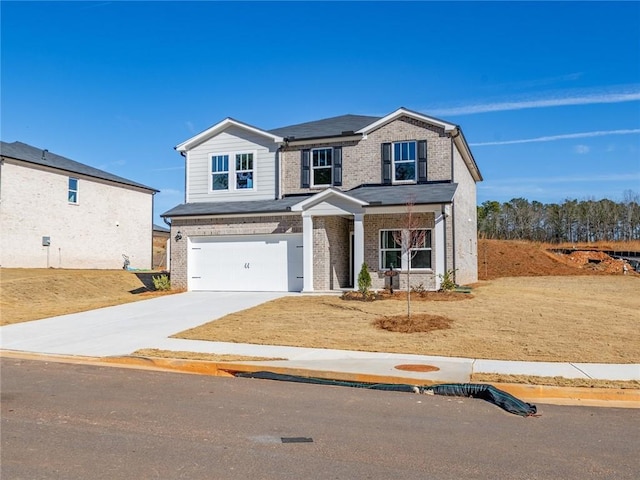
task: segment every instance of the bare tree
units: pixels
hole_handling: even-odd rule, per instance
[[[401,254],[401,258],[406,258],[407,292],[407,319],[410,320],[411,316],[411,264],[418,251],[417,249],[424,247],[427,234],[426,228],[420,225],[418,217],[414,212],[415,202],[411,199],[406,202],[406,211],[401,226],[403,230],[397,230],[393,232],[393,238],[396,244],[400,246]]]

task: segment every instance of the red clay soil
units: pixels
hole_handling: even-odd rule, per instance
[[[478,272],[480,280],[489,280],[501,277],[524,276],[553,276],[576,275],[613,274],[622,274],[624,262],[610,257],[606,254],[598,251],[576,251],[569,255],[552,252],[548,250],[546,245],[522,241],[498,240],[485,240],[478,241]],[[628,265],[628,275],[638,275],[631,269]]]

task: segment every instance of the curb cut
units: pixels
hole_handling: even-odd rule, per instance
[[[269,371],[273,373],[333,380],[372,383],[405,384],[423,386],[444,383],[396,376],[341,372],[238,363],[130,356],[112,357],[89,357],[39,354],[2,350],[0,356],[10,358],[68,363],[118,367],[225,377],[234,377],[234,373],[240,372],[253,373],[260,371]],[[561,387],[537,385],[497,383],[490,384],[527,402],[538,402],[546,404],[640,409],[640,389],[593,388],[583,387]]]

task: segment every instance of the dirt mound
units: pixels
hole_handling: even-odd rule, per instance
[[[578,250],[568,254],[550,252],[550,246],[531,242],[506,240],[485,240],[478,241],[478,272],[480,280],[488,280],[503,277],[532,276],[555,276],[578,275],[611,274],[622,274],[624,261],[613,258],[603,252],[597,251]],[[628,265],[628,274],[636,274]]]

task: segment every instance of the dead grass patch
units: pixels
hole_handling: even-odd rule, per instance
[[[213,354],[182,351],[177,351],[158,349],[138,349],[130,355],[135,356],[161,358],[181,359],[201,361],[222,362],[268,361],[287,360],[286,358],[270,357],[248,356],[229,354]]]
[[[495,374],[483,373],[474,373],[471,377],[471,382],[494,383],[510,383],[564,387],[612,388],[627,389],[640,389],[640,381],[623,381],[607,380],[585,379],[576,379],[561,377],[549,377],[525,375]]]
[[[442,330],[451,328],[452,320],[442,316],[426,314],[414,314],[409,317],[406,315],[398,315],[390,317],[383,317],[375,320],[373,324],[375,327],[392,332],[405,333],[416,333],[420,332],[424,333],[438,330]]]
[[[0,325],[5,325],[79,312],[137,301],[177,292],[178,291],[163,292],[153,291],[145,283],[152,274],[148,273],[139,276],[134,272],[122,270],[41,269],[10,269],[2,268],[0,272]]]
[[[578,362],[591,363],[640,363],[640,332],[638,322],[640,278],[633,276],[597,276],[527,277],[502,278],[478,284],[474,289],[473,297],[463,301],[412,301],[412,315],[424,314],[441,316],[451,320],[450,328],[407,334],[379,329],[371,323],[380,317],[406,316],[406,301],[393,299],[369,302],[345,301],[336,296],[287,296],[174,335],[179,338],[230,342],[292,346],[504,360]]]

